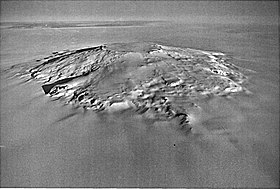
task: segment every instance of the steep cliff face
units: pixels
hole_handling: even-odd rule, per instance
[[[227,62],[228,58],[222,53],[183,48],[170,47],[152,43],[129,43],[127,44],[111,44],[88,48],[70,51],[54,52],[52,55],[41,60],[37,60],[36,66],[32,65],[24,68],[16,74],[19,76],[24,77],[28,80],[34,80],[41,83],[43,91],[52,98],[63,100],[66,104],[74,104],[95,111],[106,111],[110,112],[121,111],[131,109],[138,113],[150,118],[157,119],[170,120],[176,118],[182,127],[188,126],[189,121],[188,110],[189,107],[196,107],[195,101],[216,96],[229,96],[235,93],[248,92],[243,85],[247,78],[242,72],[243,69]]]

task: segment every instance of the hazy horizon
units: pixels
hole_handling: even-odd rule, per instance
[[[135,1],[63,1],[1,1],[1,22],[31,22],[76,21],[124,21],[137,20],[160,21],[164,20],[171,21],[204,22],[218,23],[231,22],[253,22],[273,24],[278,23],[278,1],[208,1]]]

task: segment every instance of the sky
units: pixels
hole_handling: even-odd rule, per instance
[[[219,20],[221,18],[226,18],[232,20],[248,18],[253,19],[260,19],[264,22],[274,21],[278,22],[278,1],[158,1],[122,1],[73,1],[68,0],[64,1],[56,1],[52,0],[44,1],[35,0],[23,1],[5,1],[1,0],[1,22],[10,21],[92,21],[115,20],[119,21],[124,20],[187,20],[191,21],[194,18],[201,21],[208,21],[209,17]]]

